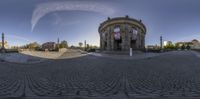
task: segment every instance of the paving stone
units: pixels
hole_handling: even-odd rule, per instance
[[[62,97],[67,96],[90,97],[128,97],[194,97],[200,97],[200,65],[199,67],[200,62],[198,57],[194,57],[195,55],[188,51],[182,51],[180,52],[171,52],[167,54],[163,54],[152,58],[147,60],[143,59],[134,60],[94,56],[90,55],[84,57],[69,59],[50,60],[47,62],[36,64],[25,64],[27,65],[2,62],[0,62],[0,97]]]

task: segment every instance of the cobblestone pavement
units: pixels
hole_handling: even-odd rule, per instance
[[[152,99],[154,99],[150,97],[162,98],[160,97],[170,97],[176,99],[178,99],[173,97],[200,97],[200,58],[196,57],[193,53],[189,51],[183,52],[174,52],[155,57],[145,59],[133,60],[129,60],[106,58],[91,56],[90,55],[78,58],[68,59],[53,60],[43,63],[28,65],[0,62],[0,97],[24,97],[32,99],[39,97],[38,99],[43,97],[47,97],[46,99],[51,99],[49,97],[57,98],[61,99],[65,97],[76,97],[73,99],[85,99],[89,98],[98,99],[119,99],[128,98],[132,99],[134,97]]]

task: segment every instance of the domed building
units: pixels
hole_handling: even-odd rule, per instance
[[[137,20],[132,18],[128,18],[130,17],[128,16],[124,17],[120,17],[112,18],[112,19],[108,17],[108,19],[102,23],[100,25],[98,30],[100,35],[100,46],[101,50],[114,51],[127,51],[131,48],[134,50],[141,50],[145,49],[145,42],[146,28],[144,24],[143,24],[141,20]]]

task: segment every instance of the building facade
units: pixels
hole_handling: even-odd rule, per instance
[[[146,28],[144,24],[143,24],[141,20],[137,20],[132,18],[130,18],[127,16],[125,17],[109,18],[107,20],[100,24],[99,28],[100,40],[100,46],[101,50],[114,51],[127,51],[131,48],[134,50],[140,50],[145,49],[145,42]]]
[[[46,50],[44,49],[52,50],[56,49],[56,43],[54,42],[47,42],[43,44],[42,45],[42,49],[43,49]]]
[[[177,42],[175,45],[180,48],[184,45],[185,46],[190,46],[191,49],[200,49],[200,42],[197,40],[195,39],[189,42]]]

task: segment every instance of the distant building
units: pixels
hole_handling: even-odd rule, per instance
[[[200,49],[200,42],[197,40],[195,39],[191,41],[192,44],[191,49]]]
[[[185,46],[190,46],[191,49],[200,49],[200,42],[197,40],[195,39],[190,42],[177,42],[176,45],[178,47],[180,47],[184,45]]]
[[[156,45],[148,45],[146,48],[149,50],[155,50],[160,49],[160,46]]]
[[[52,50],[56,49],[56,43],[54,42],[47,42],[43,44],[42,45],[42,49],[43,49],[46,50],[44,49]]]

